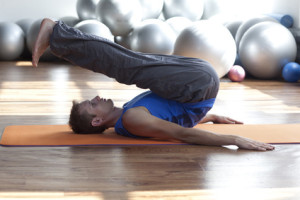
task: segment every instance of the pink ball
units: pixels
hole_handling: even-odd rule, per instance
[[[242,69],[244,68],[238,65],[235,65],[233,66],[232,67],[228,73],[228,76],[231,81],[236,82],[240,82],[244,80],[246,74],[244,69]]]

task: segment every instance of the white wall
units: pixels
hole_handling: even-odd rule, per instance
[[[57,19],[61,17],[68,16],[77,16],[76,7],[76,0],[0,0],[0,21],[8,21],[12,22],[16,21],[20,19],[37,19],[47,17]]]
[[[261,14],[276,13],[287,14],[291,15],[294,19],[294,27],[300,27],[300,0],[205,0],[206,6],[204,13],[204,18],[210,18],[213,14],[221,13],[225,16],[226,15],[230,15],[238,17],[248,16]]]

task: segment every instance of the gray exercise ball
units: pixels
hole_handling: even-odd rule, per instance
[[[25,36],[27,35],[29,30],[31,26],[34,22],[36,20],[32,19],[23,19],[16,21],[16,24],[20,26],[24,32]]]
[[[162,11],[164,3],[164,0],[139,0],[141,5],[142,13],[142,18],[143,20],[148,19],[155,19],[159,17]]]
[[[231,34],[226,27],[221,24],[212,22],[208,20],[200,20],[202,21],[195,22],[190,26],[183,30],[178,37],[175,44],[174,50],[174,54],[183,56],[199,58],[209,62],[213,66],[217,73],[219,77],[223,77],[230,69],[234,63],[236,56],[236,47],[235,42]]]
[[[280,75],[283,67],[286,63],[291,62],[295,60],[297,51],[297,47],[296,42],[293,36],[287,28],[278,23],[270,22],[262,22],[251,27],[244,35],[240,43],[240,50],[239,55],[244,67],[249,73],[255,77],[263,79],[267,79],[278,78]]]
[[[63,22],[67,25],[71,27],[73,27],[80,22],[80,19],[77,17],[70,16],[66,16],[59,19],[59,20]]]
[[[180,16],[185,17],[193,21],[199,20],[202,17],[204,8],[204,4],[203,0],[165,0],[164,6],[163,8],[163,12],[165,19],[168,19],[172,17]]]
[[[116,43],[128,49],[132,49],[130,47],[130,41],[132,34],[132,33],[127,34],[129,35],[121,36],[115,36],[114,40],[115,42]]]
[[[24,49],[21,55],[21,58],[24,59],[31,59],[31,53],[28,48],[26,44],[26,38],[27,38],[30,27],[31,27],[35,20],[31,19],[23,19],[16,21],[16,24],[19,25],[22,29],[24,33],[25,38],[24,39]]]
[[[8,61],[17,59],[22,53],[24,49],[24,44],[25,36],[23,31],[21,27],[14,23],[8,22],[4,22],[0,23],[0,60],[3,60]]]
[[[177,37],[180,34],[183,29],[184,31],[184,29],[192,24],[192,21],[190,19],[183,17],[173,17],[166,20],[166,23],[170,25],[171,29],[172,28],[176,35]]]
[[[127,35],[133,28],[136,25],[142,20],[141,6],[139,0],[101,0],[97,6],[96,12],[97,14],[98,19],[103,22],[103,23],[109,27],[114,36]]]
[[[240,26],[243,22],[242,20],[238,20],[236,21],[226,22],[224,25],[230,32],[232,34],[233,38],[235,38],[237,31]]]
[[[248,29],[254,25],[260,23],[260,22],[264,22],[269,21],[278,23],[279,22],[275,19],[271,17],[265,16],[257,16],[259,17],[251,18],[249,19],[244,21],[239,27],[236,33],[235,38],[236,43],[237,47],[237,51],[239,51],[239,44],[243,36]]]
[[[99,0],[77,0],[76,8],[78,16],[79,16],[80,20],[96,19],[96,7],[99,2]]]
[[[28,34],[26,39],[26,43],[28,50],[29,48],[29,50],[31,54],[40,29],[40,25],[42,21],[42,19],[38,19],[40,20],[36,20],[31,26],[28,32]],[[51,61],[56,59],[56,55],[55,57],[51,52],[50,48],[48,47],[44,53],[41,57],[40,60],[43,61]]]
[[[174,32],[168,24],[158,19],[147,19],[149,20],[145,20],[140,24],[133,30],[132,35],[130,39],[130,46],[132,50],[140,52],[148,53],[167,54],[171,54],[173,50],[174,45],[176,38],[176,36]]]
[[[91,34],[105,38],[113,42],[114,41],[114,37],[109,29],[106,25],[102,23],[97,20],[85,20],[81,22],[74,26],[74,28],[76,28],[85,33]]]
[[[234,3],[232,2],[229,3],[223,0],[204,0],[204,10],[203,14],[202,19],[209,19],[214,16],[217,15],[221,14],[222,13],[226,13],[223,11],[227,11],[228,8],[228,11],[232,11],[231,12],[231,15],[233,11],[234,13],[234,7],[238,7],[233,5],[230,7],[233,8],[229,10],[229,4],[232,4]],[[226,5],[228,6],[223,6]]]

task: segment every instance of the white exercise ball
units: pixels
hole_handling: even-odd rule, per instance
[[[166,23],[168,23],[175,33],[177,37],[181,32],[183,29],[184,31],[184,29],[192,24],[192,21],[190,19],[183,17],[173,17],[166,20]]]
[[[31,53],[28,48],[26,44],[26,39],[28,35],[28,33],[30,29],[30,28],[34,22],[36,20],[32,19],[21,19],[17,21],[16,20],[16,24],[20,26],[22,29],[24,33],[24,48],[22,53],[20,57],[22,58],[20,59],[31,59]]]
[[[193,21],[199,20],[202,17],[204,8],[204,4],[203,0],[165,0],[163,11],[163,12],[165,19],[168,19],[172,17],[180,16],[185,17]]]
[[[59,19],[59,20],[63,22],[67,25],[71,27],[73,27],[80,22],[80,19],[78,17],[70,16],[66,16]]]
[[[24,44],[25,36],[23,31],[21,27],[18,25],[14,23],[8,22],[3,22],[1,23],[0,24],[0,60],[3,60],[8,61],[17,59],[22,53],[24,49]]]
[[[228,3],[225,3],[228,1],[220,0],[204,0],[204,9],[202,19],[209,19],[214,16],[220,14],[227,13],[223,11],[228,7]],[[227,4],[227,6],[224,6],[224,4]]]
[[[31,26],[34,22],[36,20],[32,19],[26,18],[28,19],[21,19],[17,21],[16,20],[16,24],[20,26],[22,29],[26,37],[26,34],[27,36],[29,30]]]
[[[293,36],[287,28],[278,23],[270,22],[262,22],[253,26],[246,32],[241,40],[239,48],[240,49],[239,54],[242,63],[245,69],[252,75],[258,78],[267,79],[278,78],[280,75],[283,67],[286,63],[291,62],[295,60],[297,51],[297,47],[296,42]]]
[[[213,66],[217,73],[219,77],[223,77],[230,69],[234,63],[236,56],[236,47],[235,42],[231,34],[227,28],[220,24],[212,22],[208,20],[200,20],[202,21],[195,22],[190,26],[183,30],[176,40],[174,50],[174,54],[189,57],[193,57],[202,59],[209,62]]]
[[[233,21],[227,22],[223,25],[230,31],[231,35],[232,33],[233,38],[235,38],[237,31],[238,30],[240,26],[243,22],[242,20],[237,20]]]
[[[105,38],[113,42],[114,41],[114,37],[111,32],[109,28],[104,24],[100,22],[97,20],[85,20],[81,22],[80,22],[73,27],[76,28],[85,33],[86,33],[94,35]]]
[[[141,7],[142,11],[142,18],[143,20],[148,19],[155,19],[159,17],[162,11],[164,3],[164,0],[139,0],[140,2]]]
[[[76,8],[78,16],[79,16],[80,20],[96,19],[96,7],[99,2],[99,0],[77,0]]]
[[[133,31],[130,40],[130,46],[132,50],[140,52],[148,53],[167,54],[171,54],[173,50],[174,45],[176,38],[176,36],[174,32],[168,24],[158,19],[147,19],[149,20],[145,20],[136,27]]]
[[[129,35],[121,36],[115,36],[114,40],[115,42],[116,43],[128,49],[131,49],[130,45],[130,41],[132,33],[127,34]]]
[[[278,23],[279,22],[275,19],[271,17],[265,16],[260,16],[252,18],[244,21],[239,27],[236,33],[235,38],[236,43],[238,52],[239,50],[239,44],[242,38],[246,31],[254,25],[260,23],[260,22],[264,22],[269,21]]]
[[[101,0],[97,6],[96,12],[99,20],[109,27],[114,36],[126,35],[132,30],[134,26],[141,22],[142,20],[141,6],[139,0]]]

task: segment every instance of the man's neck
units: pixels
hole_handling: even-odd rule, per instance
[[[106,126],[109,127],[114,127],[117,122],[121,116],[123,111],[123,109],[118,107],[114,107],[113,111],[110,116],[108,121],[107,122]]]

